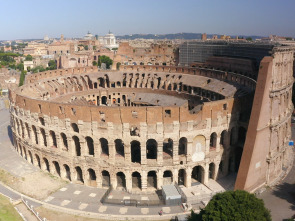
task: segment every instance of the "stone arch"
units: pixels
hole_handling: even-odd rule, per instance
[[[169,138],[167,139],[165,139],[163,143],[163,159],[171,158],[173,155],[173,140]]]
[[[110,179],[110,175],[108,171],[104,170],[102,172],[102,187],[109,187],[111,184]]]
[[[53,147],[56,147],[57,149],[57,144],[55,132],[51,130],[50,131],[49,133],[50,135]]]
[[[215,162],[214,164],[213,162],[209,164],[209,169],[208,178],[210,179],[214,179],[214,181],[216,177],[215,170],[215,166],[216,168]]]
[[[44,166],[45,166],[44,169],[49,172],[50,172],[50,168],[49,161],[45,158],[43,158]]]
[[[70,167],[66,164],[63,165],[65,173],[64,174],[64,178],[65,178],[71,181],[71,176]]]
[[[41,164],[40,157],[36,154],[35,153],[35,157],[37,161],[37,165],[41,170]]]
[[[157,188],[157,175],[155,171],[149,171],[147,175],[147,187],[156,188]]]
[[[30,131],[28,123],[25,123],[25,127],[27,131],[27,134],[28,138],[32,138],[31,137]]]
[[[117,157],[118,156],[124,157],[125,156],[124,145],[123,141],[121,139],[117,139],[113,142],[115,142],[115,148]]]
[[[41,135],[42,135],[44,147],[45,145],[47,148],[47,143],[45,131],[43,128],[40,128]]]
[[[81,169],[78,165],[76,168],[75,166],[76,174],[76,179],[79,183],[80,182],[84,183],[83,174]]]
[[[199,166],[196,166],[193,168],[191,176],[192,186],[199,182],[200,183],[204,183],[204,168],[202,166],[198,165]]]
[[[124,173],[123,172],[119,172],[116,174],[117,180],[117,188],[126,188],[126,178]]]
[[[88,184],[91,186],[97,187],[95,186],[97,186],[97,182],[96,179],[97,179],[95,171],[92,169],[90,168],[87,170],[88,174],[88,178],[87,176],[88,180]]]
[[[63,133],[61,133],[62,142],[63,142],[64,149],[68,151],[68,145],[67,136]]]
[[[210,150],[215,150],[216,149],[217,139],[217,135],[214,131],[210,136]]]
[[[132,188],[137,188],[141,189],[142,188],[141,183],[141,176],[139,172],[133,172],[132,175]]]
[[[235,145],[237,142],[237,127],[233,127],[230,132],[230,145]]]
[[[220,145],[224,148],[226,148],[227,142],[228,134],[226,130],[223,130],[221,134],[220,141]]]
[[[57,161],[53,161],[53,162],[55,169],[56,174],[61,177],[61,173],[59,163]]]
[[[180,169],[178,172],[178,185],[185,185],[186,173],[185,169]]]
[[[165,172],[164,170],[163,177],[163,185],[167,185],[172,184],[173,180],[173,174],[170,170],[166,170]]]
[[[149,159],[157,159],[157,147],[158,149],[157,141],[153,139],[149,139],[148,141],[147,139],[146,146],[146,158]]]
[[[136,140],[133,141],[129,144],[131,144],[131,162],[136,163],[141,163],[141,149],[140,142],[138,141],[134,141]]]
[[[32,154],[30,150],[28,150],[29,158],[29,162],[33,164],[33,158]]]
[[[193,139],[192,156],[192,160],[193,162],[197,162],[201,161],[205,159],[206,139],[203,135],[202,135],[198,135]]]
[[[36,127],[33,125],[32,128],[35,140],[35,143],[38,144],[38,136]]]
[[[45,121],[43,117],[39,117],[39,123],[44,126],[45,126]]]
[[[99,142],[100,141],[101,150],[101,154],[104,155],[109,156],[109,150],[108,141],[104,138],[100,138]]]
[[[178,155],[185,155],[187,151],[187,138],[183,137],[179,139]]]
[[[88,152],[88,154],[94,156],[94,143],[92,138],[88,136],[85,138],[87,144]]]
[[[23,145],[23,156],[27,161],[27,156],[26,149]]]
[[[75,123],[71,123],[71,127],[73,131],[79,133],[79,128],[77,124]]]

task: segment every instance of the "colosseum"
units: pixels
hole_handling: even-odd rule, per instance
[[[225,177],[230,173],[237,173],[235,188],[253,192],[263,185],[270,185],[278,180],[291,164],[291,148],[287,145],[292,136],[290,120],[293,109],[291,100],[293,80],[293,49],[289,47],[279,46],[272,48],[270,56],[265,56],[260,62],[256,72],[246,73],[217,69],[210,66],[189,67],[130,65],[121,67],[119,71],[101,70],[91,67],[55,70],[28,75],[24,86],[10,92],[10,108],[14,145],[19,154],[39,168],[76,183],[100,188],[109,187],[127,191],[131,193],[155,191],[170,183],[189,188],[197,182],[208,185],[211,180],[217,180]],[[239,65],[248,70],[248,63],[237,59],[231,59],[226,62],[235,62],[240,61]]]

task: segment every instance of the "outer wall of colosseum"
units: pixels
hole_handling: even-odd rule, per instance
[[[248,77],[228,72],[201,68],[158,67],[152,66],[125,66],[118,72],[97,71],[92,67],[50,71],[29,76],[25,85],[16,91],[10,92],[11,108],[11,121],[15,147],[19,153],[34,165],[68,180],[90,186],[124,188],[128,191],[146,191],[160,189],[162,185],[174,182],[190,187],[194,179],[206,185],[209,179],[216,179],[226,175],[230,172],[237,172],[241,155],[242,159],[235,187],[252,191],[261,185],[270,183],[282,174],[284,167],[288,165],[289,150],[286,145],[290,137],[290,114],[293,107],[291,103],[291,89],[281,89],[294,80],[287,75],[278,75],[274,70],[290,73],[288,62],[290,52],[278,51],[274,55],[273,66],[267,57],[262,62],[257,83]],[[131,93],[142,93],[159,98],[160,104],[167,95],[180,102],[172,105],[138,106],[135,101],[127,101],[125,97],[137,97]],[[248,120],[244,118],[244,110],[252,106],[247,103],[249,96],[256,86],[254,105],[247,135]],[[273,111],[268,115],[261,117],[262,109],[258,103],[267,101],[270,96],[279,96],[275,102],[270,102]],[[277,76],[286,76],[278,79],[281,83],[273,87],[271,94],[265,87]],[[95,106],[70,102],[92,101],[87,98],[94,97]],[[199,108],[192,100],[207,101]],[[274,128],[277,138],[266,131]],[[269,148],[265,143],[266,138],[275,140],[269,141]],[[103,106],[113,102],[116,106]],[[71,100],[73,96],[80,99]],[[247,142],[243,151],[245,138]],[[271,119],[267,125],[266,119]],[[284,104],[279,106],[278,101]],[[281,63],[282,69],[278,67]],[[253,177],[254,172],[257,176]]]
[[[289,163],[292,157],[292,149],[288,144],[291,139],[291,123],[290,119],[293,111],[292,97],[293,75],[293,51],[287,49],[275,49],[272,57],[265,57],[260,64],[260,69],[258,77],[253,106],[243,153],[235,187],[237,189],[244,189],[249,191],[253,191],[261,186],[265,184],[270,185],[278,180],[283,171],[291,165]]]

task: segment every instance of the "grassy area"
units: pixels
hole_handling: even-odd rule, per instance
[[[22,221],[22,219],[13,206],[7,198],[1,195],[0,196],[0,221]]]

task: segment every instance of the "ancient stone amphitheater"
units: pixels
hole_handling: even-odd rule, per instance
[[[11,122],[15,149],[25,158],[35,166],[68,180],[86,185],[98,187],[112,187],[116,189],[125,189],[130,192],[153,191],[166,184],[175,183],[189,187],[196,182],[207,184],[209,179],[221,178],[232,172],[238,172],[236,188],[253,191],[262,185],[273,183],[286,169],[289,163],[291,149],[287,146],[291,136],[290,119],[293,107],[291,102],[293,50],[279,48],[273,50],[273,57],[265,57],[261,62],[257,80],[244,73],[235,73],[203,67],[192,68],[160,66],[122,66],[119,71],[110,71],[98,70],[93,67],[56,70],[44,72],[27,76],[25,85],[14,91],[10,91],[11,110]]]

